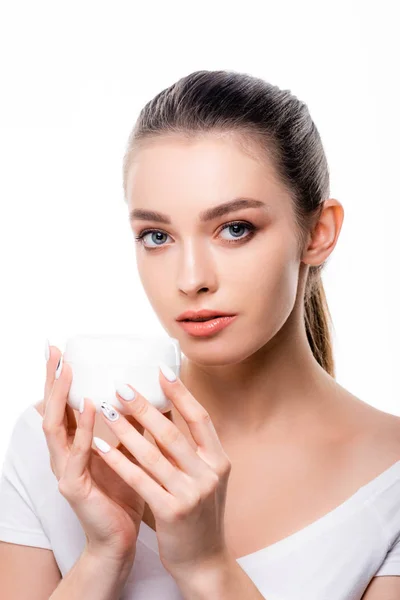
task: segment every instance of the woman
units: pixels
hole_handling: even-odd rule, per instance
[[[27,558],[41,563],[43,583],[24,581],[42,598],[84,597],[89,598],[181,598],[375,600],[400,593],[400,510],[400,426],[397,417],[367,405],[336,382],[329,327],[329,314],[320,273],[337,242],[344,216],[342,204],[329,196],[329,172],[320,137],[305,104],[290,93],[255,77],[230,71],[200,71],[191,73],[157,95],[143,108],[129,139],[124,162],[124,192],[136,241],[138,270],[148,298],[167,333],[179,340],[184,357],[178,382],[159,377],[166,394],[173,398],[172,429],[161,413],[153,437],[145,417],[146,399],[141,398],[129,417],[108,421],[109,407],[99,416],[87,399],[77,425],[65,400],[72,376],[57,347],[48,348],[45,398],[38,406],[27,409],[15,427],[3,473],[1,538],[1,560],[7,565],[22,564],[26,576]],[[192,468],[210,476],[208,492],[200,494],[200,477],[177,475],[181,497],[197,492],[197,500],[172,519],[160,499],[171,498],[154,465],[177,473],[177,453],[159,440],[161,431],[180,440]],[[236,316],[221,330],[211,322],[205,335],[199,335],[201,326],[178,324],[181,313],[204,310]],[[141,465],[134,452],[139,446],[136,429],[155,449],[153,464]],[[0,576],[10,599],[17,598],[15,577]],[[36,455],[20,450],[29,435],[35,435]],[[70,429],[68,457],[60,447],[68,418]],[[196,436],[207,441],[209,453],[200,451]],[[93,432],[100,452],[91,448]],[[44,462],[50,450],[51,467]],[[83,482],[89,491],[83,499]]]

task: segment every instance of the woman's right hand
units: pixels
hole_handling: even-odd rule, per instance
[[[72,379],[72,371],[70,366],[62,361],[62,368],[58,380],[55,376],[56,368],[62,353],[57,347],[51,346],[47,369],[44,396],[44,414],[42,428],[45,435],[50,455],[50,463],[52,470],[58,481],[58,490],[65,497],[76,514],[85,532],[87,541],[87,549],[94,554],[118,560],[134,560],[136,551],[136,542],[146,503],[100,456],[97,450],[92,448],[93,433],[96,411],[94,404],[86,397],[84,410],[76,423],[74,410],[66,403]],[[120,442],[116,448],[137,465],[138,463]],[[129,415],[128,421],[143,435],[144,428]]]

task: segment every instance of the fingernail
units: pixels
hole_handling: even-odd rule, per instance
[[[84,410],[84,405],[85,401],[84,397],[82,397],[80,402],[79,411],[82,414]]]
[[[119,395],[125,400],[128,401],[132,401],[135,397],[136,395],[134,390],[126,384],[122,383],[123,384],[117,384],[116,386],[116,390]]]
[[[103,401],[100,407],[104,415],[105,415],[108,420],[112,421],[116,421],[119,417],[120,416],[117,410],[107,402]]]
[[[166,378],[168,381],[173,382],[177,380],[177,378],[175,374],[169,366],[162,362],[161,361],[158,365],[163,374]]]
[[[56,372],[55,374],[55,378],[58,379],[61,373],[63,364],[63,356],[61,355],[59,362],[57,366]]]
[[[46,363],[49,359],[50,355],[50,347],[48,339],[46,339],[45,346],[45,357]]]
[[[111,448],[109,444],[100,438],[95,436],[93,438],[94,443],[100,451],[105,453],[109,451],[110,451]]]

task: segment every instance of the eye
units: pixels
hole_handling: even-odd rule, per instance
[[[135,237],[136,242],[141,244],[142,245],[147,249],[153,249],[158,246],[149,247],[144,244],[144,240],[145,236],[150,234],[151,233],[155,233],[157,237],[157,241],[160,241],[160,237],[167,235],[163,232],[159,230],[153,229],[149,229],[142,231],[139,235]]]
[[[235,239],[225,240],[229,244],[234,243],[239,243],[252,237],[257,229],[252,223],[243,221],[234,221],[224,225],[221,229],[221,232],[227,229],[232,228],[236,228],[235,235],[238,233],[236,229],[248,229],[250,233],[244,237],[236,237]],[[144,243],[144,239],[147,235],[152,234],[156,235],[152,238],[154,242],[154,237],[158,242],[162,241],[160,237],[169,235],[157,229],[145,229],[136,236],[134,240],[144,246],[146,250],[153,250],[166,244],[156,244],[156,246],[146,246]]]

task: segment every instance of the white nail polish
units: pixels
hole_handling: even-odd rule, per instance
[[[50,355],[50,347],[48,339],[46,339],[45,348],[45,357],[46,363],[49,359]]]
[[[56,370],[55,377],[57,379],[58,379],[61,373],[63,364],[63,357],[62,354],[57,368]]]
[[[173,382],[177,380],[177,378],[175,374],[169,366],[162,362],[161,361],[158,365],[164,376],[171,382]]]
[[[82,397],[80,402],[79,411],[82,414],[84,410],[84,407],[85,401],[84,397]]]
[[[129,401],[133,400],[135,397],[135,392],[127,384],[123,383],[116,383],[116,390],[117,392],[124,400]]]
[[[95,436],[94,435],[93,440],[98,449],[103,452],[107,452],[110,451],[111,448],[109,444],[100,438]]]

